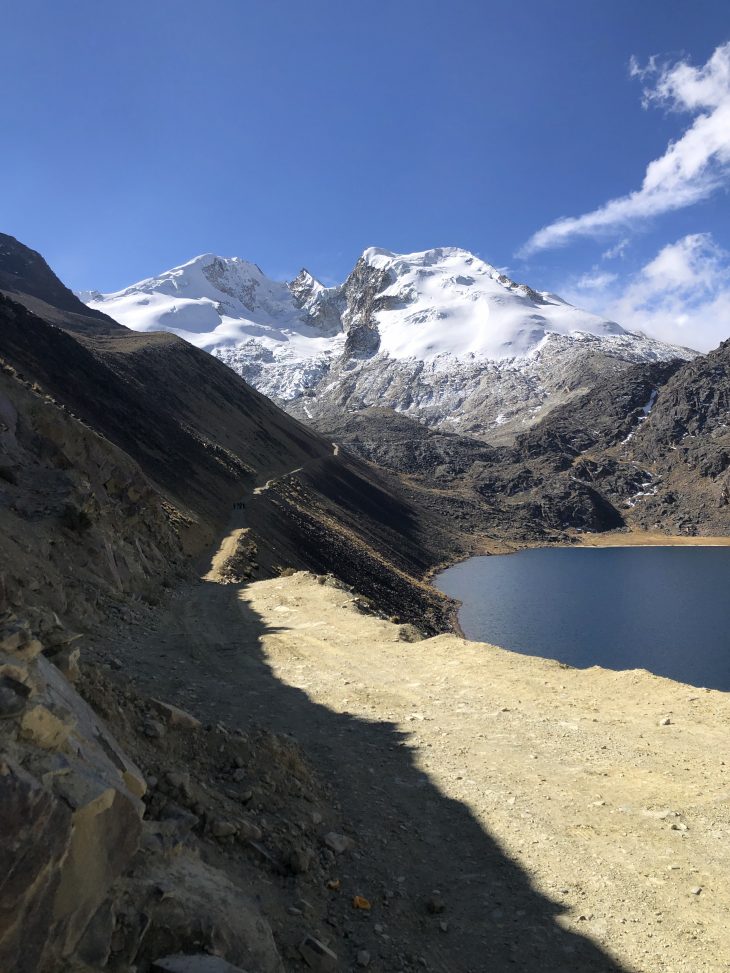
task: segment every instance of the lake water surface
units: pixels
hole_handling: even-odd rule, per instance
[[[463,602],[458,618],[466,637],[528,654],[552,658],[579,668],[597,665],[613,669],[640,668],[690,684],[730,691],[730,547],[649,547],[641,548],[566,548],[532,549],[508,555],[472,558],[444,571],[435,581],[438,589]]]

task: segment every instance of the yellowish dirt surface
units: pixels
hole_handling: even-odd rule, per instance
[[[203,575],[203,580],[216,582],[222,580],[225,566],[235,554],[239,542],[246,532],[245,528],[238,527],[233,529],[223,537],[220,546],[213,555],[208,572]]]
[[[332,791],[355,848],[331,863],[331,913],[321,921],[302,918],[303,927],[339,950],[367,948],[374,973],[420,968],[440,973],[492,973],[515,968],[525,973],[718,973],[730,969],[729,892],[730,854],[730,695],[683,685],[640,671],[579,670],[449,635],[413,642],[414,629],[363,612],[363,601],[335,581],[304,572],[249,584],[225,583],[225,565],[241,540],[241,530],[232,528],[199,581],[180,587],[161,610],[151,610],[147,625],[119,635],[115,651],[144,690],[186,708],[204,722],[224,721],[233,728],[263,725],[295,738]],[[372,903],[371,911],[342,918],[357,895]]]
[[[262,658],[280,683],[302,691],[310,703],[363,724],[387,724],[400,737],[423,784],[421,789],[390,780],[379,767],[378,755],[364,750],[355,735],[339,757],[362,777],[379,827],[391,827],[413,861],[429,854],[429,794],[459,804],[540,896],[555,903],[555,925],[595,943],[606,958],[606,969],[657,971],[717,971],[730,969],[729,895],[727,880],[730,869],[729,695],[686,686],[639,671],[580,670],[446,635],[415,643],[399,642],[399,626],[357,612],[348,594],[301,572],[291,577],[259,582],[239,591],[248,616],[260,619]],[[470,858],[446,870],[440,853],[433,853],[433,886],[446,886],[450,920],[456,928],[484,917],[485,928],[514,932],[515,923],[535,932],[529,909],[516,909],[509,892],[489,884],[490,863],[478,841]],[[400,805],[404,833],[379,817],[382,804]],[[315,726],[291,725],[304,746],[320,743]],[[427,840],[417,841],[411,828],[419,820]],[[543,969],[562,967],[546,950]]]

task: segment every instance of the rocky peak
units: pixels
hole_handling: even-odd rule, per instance
[[[257,265],[238,258],[228,258],[215,257],[201,268],[204,276],[217,290],[239,302],[246,308],[251,311],[255,310],[257,303],[257,292],[266,279],[264,274]]]
[[[325,288],[306,268],[302,268],[294,279],[288,283],[289,289],[293,295],[298,306],[302,307]]]

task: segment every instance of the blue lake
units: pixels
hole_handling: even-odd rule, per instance
[[[560,548],[524,550],[515,554],[472,558],[446,570],[435,580],[438,589],[463,603],[458,617],[465,636],[471,639],[488,642],[522,653],[555,659],[576,667],[602,666],[616,670],[638,668],[694,685],[730,691],[730,547],[650,547],[642,548]]]

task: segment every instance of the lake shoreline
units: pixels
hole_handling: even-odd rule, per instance
[[[477,556],[460,562],[433,579],[439,590],[457,604],[458,627],[466,638],[501,646],[508,650],[555,660],[579,669],[600,665],[615,672],[643,668],[665,678],[699,687],[707,686],[730,693],[730,671],[726,633],[730,619],[724,594],[730,569],[728,538],[691,538],[709,543],[670,543],[675,538],[646,534],[632,537],[624,534],[608,543],[529,546],[520,550],[521,557]],[[696,647],[689,657],[682,647],[692,643]]]

